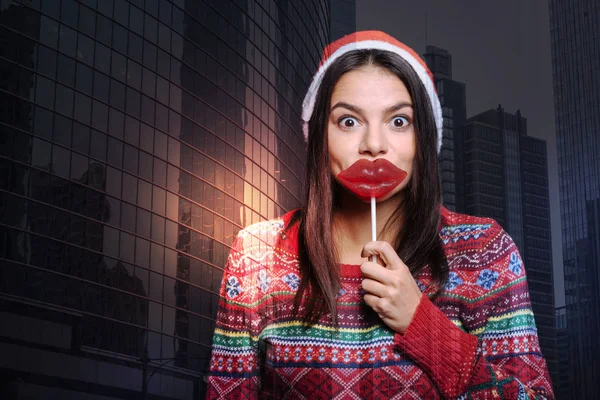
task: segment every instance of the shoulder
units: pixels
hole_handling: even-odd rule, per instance
[[[439,235],[444,251],[449,263],[455,266],[476,268],[494,263],[499,260],[505,259],[508,255],[517,250],[513,240],[494,218],[475,216],[454,212],[442,207],[442,216],[441,227]]]
[[[289,223],[292,211],[281,217],[253,224],[239,231],[233,243],[225,270],[225,278],[222,284],[222,292],[230,299],[234,299],[241,304],[252,304],[286,284],[291,288],[299,281],[297,270],[297,253],[290,249],[288,235],[290,231],[285,229]]]
[[[231,249],[230,258],[233,261],[243,259],[247,261],[253,261],[257,262],[264,261],[265,257],[271,257],[274,255],[290,259],[297,257],[297,246],[293,245],[297,240],[297,229],[288,229],[298,209],[289,212],[277,218],[259,222],[251,225],[239,231]]]
[[[238,246],[242,246],[247,249],[259,245],[274,245],[282,238],[286,239],[289,236],[294,234],[294,229],[290,229],[290,225],[297,213],[301,209],[295,209],[277,218],[255,223],[239,231],[236,239]]]
[[[475,301],[498,299],[507,296],[512,293],[519,292],[527,298],[526,279],[526,272],[519,252],[511,236],[492,218],[478,217],[452,212],[445,210],[443,214],[442,228],[440,234],[449,267],[449,278],[445,289],[446,293],[452,297],[462,297],[470,299],[470,304]]]

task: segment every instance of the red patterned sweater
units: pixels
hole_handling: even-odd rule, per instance
[[[208,381],[207,399],[432,399],[449,398],[472,399],[554,399],[546,362],[541,354],[522,261],[513,240],[494,220],[454,213],[442,207],[442,222],[439,234],[450,269],[449,280],[442,295],[432,302],[428,297],[436,290],[430,285],[431,277],[427,267],[416,279],[424,294],[408,329],[403,335],[391,331],[362,300],[360,268],[356,265],[341,265],[341,290],[338,296],[339,330],[333,328],[329,317],[323,317],[318,324],[305,328],[292,311],[294,296],[299,285],[297,225],[288,226],[292,211],[279,219],[258,223],[240,231],[231,251],[223,278]]]

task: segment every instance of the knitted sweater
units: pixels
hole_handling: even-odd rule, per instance
[[[293,211],[278,219],[255,224],[241,231],[233,245],[224,274],[213,342],[207,399],[432,399],[449,398],[472,399],[554,399],[546,364],[540,350],[534,318],[530,302],[525,271],[519,252],[509,235],[492,219],[469,216],[452,212],[442,207],[442,221],[439,235],[450,270],[448,282],[443,293],[433,302],[428,298],[434,291],[428,266],[416,279],[424,295],[408,328],[403,335],[390,330],[362,300],[360,267],[356,265],[340,265],[342,288],[337,298],[339,326],[337,330],[332,327],[330,316],[324,316],[317,324],[306,328],[293,312],[293,300],[299,284],[298,251],[298,225],[287,227]]]

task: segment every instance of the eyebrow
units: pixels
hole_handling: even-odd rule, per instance
[[[345,108],[356,113],[361,114],[364,112],[361,108],[345,102],[338,102],[331,108],[330,113],[335,109],[341,107]],[[402,109],[403,108],[408,107],[413,108],[412,104],[408,102],[401,102],[385,109],[384,112],[385,114]]]

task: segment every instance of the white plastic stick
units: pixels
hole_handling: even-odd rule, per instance
[[[373,195],[373,197],[371,197],[371,221],[372,241],[376,241],[377,240],[376,227],[376,199]],[[376,255],[372,255],[370,261],[372,262],[376,262]]]

